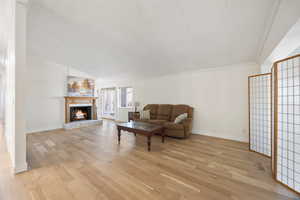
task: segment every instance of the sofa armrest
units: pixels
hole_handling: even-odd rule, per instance
[[[191,134],[192,124],[192,120],[194,119],[190,118],[187,118],[181,122],[183,124],[184,128],[185,136],[187,137]]]

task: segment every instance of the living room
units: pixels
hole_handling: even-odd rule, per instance
[[[155,1],[115,0],[109,1],[29,0],[0,0],[0,199],[8,200],[121,199],[293,199],[299,199],[300,185],[300,166],[299,117],[300,99],[298,94],[300,77],[300,2],[296,0],[253,0]]]

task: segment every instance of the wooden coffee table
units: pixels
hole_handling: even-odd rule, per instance
[[[135,135],[138,134],[143,135],[147,137],[148,151],[151,151],[151,138],[154,134],[159,133],[161,134],[162,138],[162,143],[164,143],[164,136],[165,138],[164,131],[164,127],[160,125],[156,125],[148,123],[140,122],[130,122],[126,123],[119,123],[117,124],[118,134],[118,141],[120,145],[121,135],[121,130],[131,132],[135,134]]]

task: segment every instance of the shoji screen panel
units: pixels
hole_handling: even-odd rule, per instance
[[[275,161],[274,156],[275,148],[274,131],[274,123],[275,117],[274,113],[275,107],[275,81],[276,81],[274,77],[275,71],[274,67],[272,67],[272,89],[271,93],[272,103],[271,112],[272,120],[271,124],[272,124],[271,136],[272,141],[271,142],[272,154],[271,158],[272,160],[271,164],[272,172],[273,177],[275,178]]]
[[[299,67],[300,59],[300,55],[292,57],[276,62],[274,66],[275,84],[275,89],[274,126],[274,135],[275,153],[274,151],[275,177],[277,180],[295,191],[300,192],[300,65]]]
[[[271,72],[266,74],[261,74],[248,77],[249,101],[249,150],[265,155],[269,157],[271,156],[271,119],[272,121],[271,114],[271,94],[272,76]]]

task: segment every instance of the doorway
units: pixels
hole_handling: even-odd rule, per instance
[[[100,104],[99,108],[100,108],[101,115],[103,118],[114,119],[116,118],[117,100],[117,91],[115,87],[111,88],[102,88],[100,91]]]

